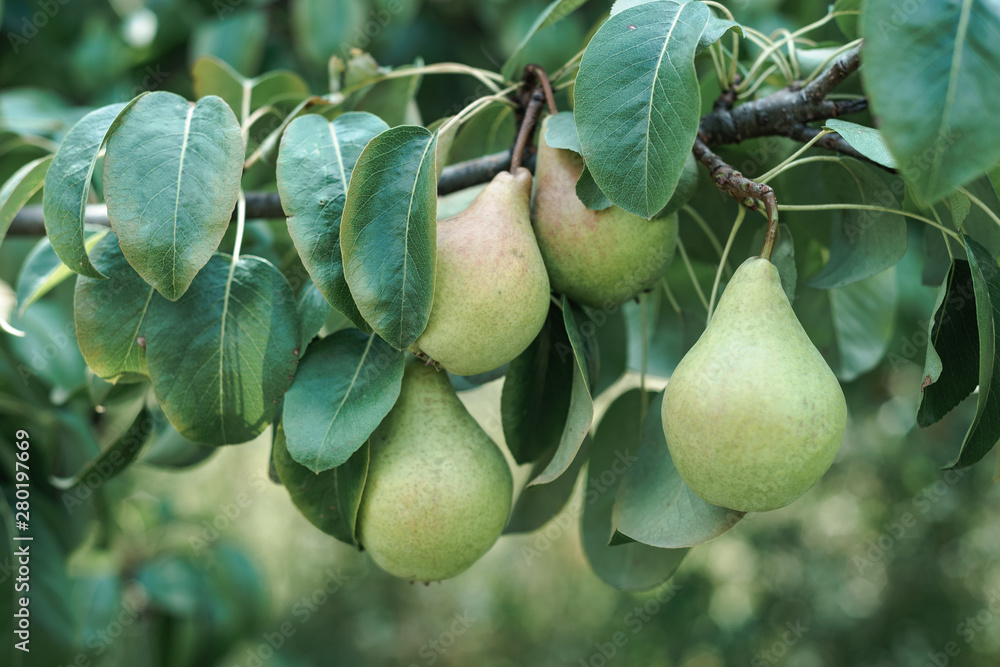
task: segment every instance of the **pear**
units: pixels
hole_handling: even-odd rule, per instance
[[[661,417],[669,451],[680,476],[693,491],[711,504],[745,512],[773,510],[787,505],[813,486],[831,466],[846,429],[847,408],[839,382],[796,318],[782,287],[776,267],[767,259],[751,258],[741,265],[731,279],[706,330],[676,368],[667,385],[663,399]]]
[[[544,141],[548,117],[541,130],[536,165],[536,190],[532,206],[532,219],[539,246],[553,290],[566,295],[577,302],[597,308],[609,308],[624,302],[650,287],[666,273],[676,248],[678,231],[676,213],[648,220],[613,205],[601,211],[589,210],[576,195],[576,183],[584,167],[581,156],[570,150],[553,148]]]
[[[437,224],[437,271],[432,308],[426,329],[410,349],[416,353],[423,353],[451,372],[460,375],[472,375],[495,369],[517,357],[539,333],[548,313],[550,298],[549,280],[529,221],[529,205],[532,177],[527,169],[519,168],[513,173],[503,171],[497,174],[464,211]]]
[[[358,513],[358,534],[360,542],[382,569],[397,577],[412,580],[435,581],[455,576],[468,568],[495,544],[508,519],[512,500],[512,476],[504,455],[461,403],[446,374],[413,359],[405,369],[398,401],[370,438],[370,466]]]

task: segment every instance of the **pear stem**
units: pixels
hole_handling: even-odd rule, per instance
[[[524,116],[512,151],[510,171],[514,173],[521,165],[522,157],[528,141],[533,133],[545,99],[542,87],[538,85],[525,109]]]

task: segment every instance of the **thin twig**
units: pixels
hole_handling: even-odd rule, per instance
[[[542,87],[538,86],[532,95],[525,111],[511,154],[510,170],[512,173],[520,166],[525,147],[533,133],[545,99]]]

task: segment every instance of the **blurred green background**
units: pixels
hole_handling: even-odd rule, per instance
[[[927,327],[936,289],[920,283],[925,248],[920,230],[911,230],[910,250],[895,272],[900,301],[885,361],[844,387],[852,416],[843,448],[830,473],[802,499],[783,510],[749,517],[721,538],[692,550],[668,585],[639,595],[615,591],[592,574],[581,549],[577,526],[584,478],[565,513],[536,534],[504,537],[484,559],[456,579],[426,587],[392,579],[357,552],[312,528],[268,475],[269,434],[249,444],[209,452],[161,437],[143,464],[102,486],[102,497],[67,506],[58,496],[34,498],[37,525],[52,528],[39,542],[31,576],[52,602],[33,608],[37,652],[22,664],[123,666],[558,665],[867,667],[994,666],[1000,663],[1000,492],[991,482],[993,458],[963,473],[943,473],[973,414],[968,402],[927,432],[914,427]],[[369,51],[384,66],[454,61],[497,70],[546,3],[542,0],[302,0],[276,3],[251,0],[85,0],[34,2],[5,0],[0,48],[0,129],[19,140],[0,143],[0,182],[27,160],[51,151],[63,131],[89,107],[127,99],[147,88],[192,95],[189,66],[198,55],[214,54],[249,76],[281,67],[301,73],[316,93],[326,91],[327,57],[354,46]],[[69,280],[28,310],[21,324],[30,327],[29,340],[0,336],[0,464],[9,465],[14,431],[31,423],[33,455],[55,474],[71,474],[89,455],[73,448],[82,439],[98,447],[140,396],[127,387],[111,388],[88,376],[72,336],[72,285]],[[594,0],[536,40],[529,58],[553,69],[570,58],[610,5]],[[825,14],[825,1],[746,1],[727,3],[738,19],[764,32],[801,26]],[[460,107],[477,88],[460,77],[423,78],[416,100],[425,124]],[[499,441],[499,381],[461,395],[484,427]],[[12,287],[35,239],[13,238],[0,247],[0,279]],[[250,249],[270,242],[268,223],[248,227]],[[0,552],[0,578],[7,594],[12,581],[8,555]],[[632,375],[601,398],[600,404],[637,381]],[[843,40],[832,23],[813,38]],[[807,216],[786,216],[794,235]],[[93,403],[108,407],[87,422]]]

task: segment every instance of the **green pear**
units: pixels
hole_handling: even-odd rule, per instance
[[[550,298],[549,280],[529,221],[529,204],[532,176],[526,168],[518,168],[514,174],[504,171],[497,174],[464,211],[437,224],[437,268],[432,309],[426,329],[410,349],[416,353],[423,353],[451,372],[460,375],[473,375],[498,368],[523,352],[540,331],[548,313]]]
[[[541,130],[536,165],[536,189],[532,206],[532,217],[535,233],[553,290],[566,295],[577,302],[598,308],[609,308],[629,300],[658,281],[667,272],[677,244],[678,226],[676,213],[648,220],[613,205],[601,211],[589,210],[576,194],[576,183],[584,167],[581,156],[570,150],[553,148],[545,142],[547,118]]]
[[[777,269],[768,259],[752,258],[740,265],[726,288],[708,327],[672,373],[664,394],[661,416],[669,451],[680,476],[696,494],[712,504],[746,512],[773,510],[787,505],[813,486],[830,467],[840,446],[846,428],[847,408],[840,384],[799,323],[782,288]]]
[[[494,545],[508,520],[512,499],[512,475],[503,454],[461,403],[446,374],[413,359],[405,369],[398,401],[370,438],[370,464],[358,514],[358,539],[377,564],[392,575],[410,580],[435,581],[455,576],[468,568]]]

